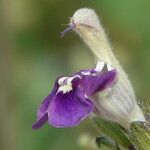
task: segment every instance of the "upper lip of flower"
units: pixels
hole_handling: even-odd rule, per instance
[[[87,27],[88,28],[94,28],[92,26],[81,23],[80,24],[76,24],[72,22],[73,23],[70,23],[68,27],[61,32],[60,35],[61,38],[65,36],[64,35],[70,31],[75,29],[78,28],[78,25]],[[96,27],[95,30],[97,30]]]
[[[76,27],[76,25],[74,24],[71,25],[71,23],[65,30],[60,33],[60,37],[62,38],[65,34],[71,30],[75,29]]]
[[[90,114],[93,109],[93,103],[90,99],[90,97],[94,95],[94,94],[107,88],[111,86],[114,82],[117,74],[115,69],[110,71],[106,71],[102,70],[101,71],[97,71],[94,69],[90,69],[88,70],[82,70],[69,77],[62,77],[57,79],[55,83],[54,87],[51,93],[48,95],[40,106],[38,110],[37,116],[37,120],[38,121],[33,124],[33,129],[37,129],[41,127],[44,123],[48,121],[48,123],[55,127],[70,127],[78,125],[84,118]]]

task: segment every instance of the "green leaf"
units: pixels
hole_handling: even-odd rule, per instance
[[[127,135],[119,125],[113,122],[109,121],[107,121],[103,119],[97,117],[93,117],[93,120],[98,129],[103,133],[111,138],[119,144],[124,147],[127,148],[131,147],[132,144],[129,139]]]
[[[148,125],[148,124],[140,122],[139,122],[135,121],[137,122],[132,122],[130,129],[130,136],[131,140],[139,150],[150,150],[150,129]]]

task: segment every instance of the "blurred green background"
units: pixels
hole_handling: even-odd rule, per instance
[[[39,105],[43,99],[51,90],[56,77],[62,75],[67,75],[84,68],[88,68],[94,65],[94,57],[85,45],[80,40],[76,35],[69,33],[62,39],[59,37],[59,33],[65,28],[69,20],[69,19],[78,8],[85,7],[90,7],[96,10],[97,13],[100,17],[114,48],[114,52],[128,74],[132,82],[136,92],[137,97],[143,99],[148,102],[150,86],[150,4],[150,0],[128,0],[124,1],[118,0],[64,0],[0,0],[0,89],[0,149],[3,150],[85,150],[87,149],[80,146],[78,140],[82,134],[82,133],[87,132],[93,136],[100,134],[94,129],[90,119],[83,121],[77,128],[57,129],[47,125],[37,131],[33,131],[31,127],[36,118],[36,112]]]

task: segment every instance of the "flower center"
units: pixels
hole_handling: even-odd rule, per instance
[[[69,93],[72,89],[73,91],[72,84],[72,80],[76,77],[63,77],[58,80],[59,87],[57,93],[62,92],[63,92],[63,94]]]

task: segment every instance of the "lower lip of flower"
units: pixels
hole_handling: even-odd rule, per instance
[[[73,76],[69,77],[63,77],[56,80],[53,91],[47,96],[39,108],[38,113],[38,117],[37,122],[33,125],[33,129],[37,129],[41,127],[47,120],[45,118],[45,114],[47,114],[48,118],[48,123],[55,127],[70,127],[78,125],[82,119],[83,120],[86,117],[92,112],[93,108],[93,102],[88,98],[91,96],[98,92],[99,92],[111,86],[114,81],[115,81],[116,77],[116,72],[115,70],[102,72],[103,73],[97,72],[96,74],[95,67],[94,69],[84,70],[74,74]]]

